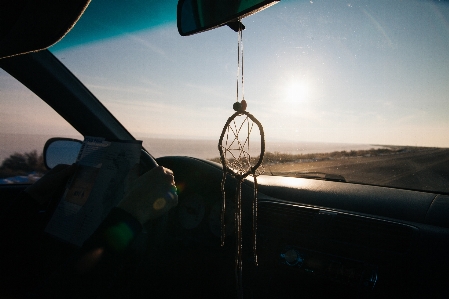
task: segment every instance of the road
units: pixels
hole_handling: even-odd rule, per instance
[[[271,172],[276,175],[300,176],[299,173],[310,172],[318,172],[330,174],[337,174],[342,176],[349,182],[378,185],[410,189],[442,192],[449,193],[449,149],[433,148],[425,148],[418,151],[371,157],[359,157],[303,163],[287,163],[265,166],[267,174]]]

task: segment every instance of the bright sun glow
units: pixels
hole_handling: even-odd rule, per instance
[[[303,102],[308,100],[309,91],[307,85],[302,82],[292,82],[291,84],[286,87],[285,94],[285,98],[287,102],[292,103],[296,103]]]

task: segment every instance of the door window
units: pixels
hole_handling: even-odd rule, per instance
[[[34,182],[38,179],[47,171],[43,162],[43,148],[46,141],[52,137],[68,137],[82,140],[82,136],[65,120],[43,101],[4,70],[0,69],[0,180],[0,184],[30,184]]]

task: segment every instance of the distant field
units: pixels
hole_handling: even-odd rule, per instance
[[[17,153],[22,153],[30,152],[35,150],[39,153],[41,153],[47,140],[53,137],[66,137],[83,140],[83,137],[79,135],[62,136],[58,136],[42,134],[43,135],[35,134],[20,134],[0,133],[0,163],[12,154]]]
[[[203,159],[207,159],[219,156],[218,146],[218,139],[176,139],[160,138],[138,137],[137,139],[143,141],[143,145],[154,157],[171,156],[189,156]],[[306,142],[300,141],[294,142],[266,141],[266,150],[273,152],[280,152],[292,154],[303,153],[321,153],[325,152],[349,150],[369,149],[373,147],[378,148],[384,147],[380,145],[377,146],[366,144],[329,143],[319,142]],[[22,134],[0,133],[0,163],[6,158],[15,153],[23,153],[35,150],[39,153],[42,151],[45,143],[49,138],[58,136],[41,134]],[[60,137],[66,137],[83,140],[81,135],[76,136],[59,136]]]
[[[266,152],[264,158],[265,174],[304,177],[318,177],[327,175],[340,175],[348,182],[370,184],[412,189],[444,192],[449,193],[449,149],[399,146],[310,143],[287,144],[283,143],[267,144],[267,150],[273,150],[270,152]],[[156,157],[167,155],[184,155],[204,158],[216,156],[218,152],[216,140],[193,140],[145,139],[144,145]],[[0,150],[0,166],[6,158],[15,153],[27,153],[35,150],[40,154],[47,139],[53,136],[40,135],[0,134],[0,137],[3,141]],[[218,157],[210,160],[220,162]],[[81,135],[73,138],[82,139]]]
[[[409,147],[396,147],[392,146],[379,149],[352,151],[344,151],[327,153],[296,155],[291,155],[279,153],[266,153],[264,158],[265,174],[299,177],[319,177],[325,174],[340,175],[348,182],[378,185],[410,189],[444,192],[449,193],[449,149],[437,148]],[[217,157],[213,161],[220,162]]]

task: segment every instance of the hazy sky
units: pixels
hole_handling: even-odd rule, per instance
[[[431,1],[289,1],[282,0],[279,4],[245,19],[244,44],[245,97],[248,103],[248,110],[263,123],[267,139],[280,139],[285,140],[434,146],[449,147],[449,5]],[[100,41],[72,45],[70,32],[52,51],[105,105],[136,137],[218,138],[226,119],[233,113],[232,106],[236,96],[237,50],[237,33],[225,27],[188,37],[179,37],[174,16],[170,15],[150,28],[105,38]],[[1,101],[15,106],[9,95],[15,90],[0,76]],[[163,12],[175,12],[177,1],[166,1]],[[97,20],[96,27],[107,28],[105,21]],[[74,30],[73,38],[80,34]]]

